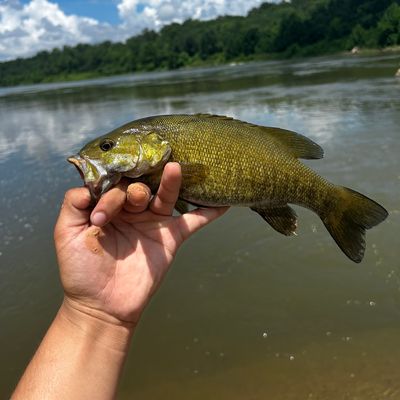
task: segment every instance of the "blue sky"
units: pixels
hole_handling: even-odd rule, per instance
[[[117,41],[122,41],[141,32],[144,28],[158,30],[164,25],[174,22],[180,23],[189,18],[201,20],[213,19],[220,15],[246,15],[249,10],[262,4],[265,0],[92,0],[0,0],[0,61],[30,56],[42,50],[49,50],[66,45],[75,45],[79,43],[94,43],[106,40]]]
[[[107,22],[111,24],[116,25],[121,22],[118,12],[117,6],[118,2],[111,0],[59,0],[53,2],[58,4],[63,11],[67,14],[73,14],[83,16],[90,17],[103,22]],[[30,0],[24,0],[20,3],[25,4],[30,3]]]

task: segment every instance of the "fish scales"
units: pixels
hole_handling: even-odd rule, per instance
[[[285,204],[289,202],[317,210],[322,200],[326,198],[330,184],[290,154],[257,126],[230,119],[208,116],[184,116],[176,115],[171,118],[168,116],[152,117],[136,121],[146,127],[153,126],[159,134],[172,145],[171,161],[176,161],[184,165],[196,164],[209,166],[206,176],[200,183],[185,185],[185,176],[181,197],[200,205],[238,205],[249,206],[259,204]]]
[[[187,208],[182,201],[202,206],[247,206],[257,213],[277,231],[287,236],[295,234],[297,226],[297,215],[288,204],[296,204],[310,209],[317,213],[338,245],[351,260],[359,263],[365,254],[365,231],[382,222],[389,215],[384,208],[374,201],[354,190],[330,183],[298,159],[318,159],[323,157],[323,150],[309,139],[294,132],[278,128],[260,126],[226,117],[206,114],[186,115],[182,114],[149,117],[130,122],[90,142],[82,148],[78,155],[68,158],[79,169],[95,201],[123,177],[139,180],[149,185],[155,193],[159,184],[163,167],[169,161],[179,162],[182,170],[182,183],[176,208],[181,212],[185,212]]]

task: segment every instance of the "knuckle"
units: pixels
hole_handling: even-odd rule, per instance
[[[158,197],[159,201],[163,204],[170,205],[174,205],[176,201],[175,198],[171,198],[167,193],[161,193],[163,192],[159,193],[157,197]]]
[[[87,207],[91,200],[90,194],[88,190],[85,188],[72,188],[67,191],[64,196],[64,199],[62,203],[61,208],[64,208],[64,206],[72,206],[80,208],[84,208]]]
[[[120,188],[113,188],[108,192],[103,195],[100,200],[99,203],[106,204],[106,205],[111,207],[118,204],[123,202],[124,201],[126,197],[126,193]]]
[[[161,189],[160,191],[172,196],[177,192],[176,187],[172,185],[170,186],[171,185],[162,184],[160,188]]]
[[[71,202],[74,197],[76,193],[77,188],[76,190],[75,188],[73,189],[69,189],[65,194],[64,199],[64,203],[67,202]]]
[[[124,207],[124,210],[128,212],[129,213],[140,213],[146,210],[147,208],[147,204],[141,205],[135,205],[127,203]]]

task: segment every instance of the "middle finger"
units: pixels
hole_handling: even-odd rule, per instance
[[[148,206],[151,199],[151,192],[148,186],[140,182],[136,182],[129,185],[127,189],[127,200],[124,206],[124,210],[130,213],[138,213],[142,212],[147,209]]]

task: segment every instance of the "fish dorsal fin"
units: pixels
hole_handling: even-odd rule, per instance
[[[244,121],[227,116],[207,113],[198,113],[193,116],[200,118],[216,120],[221,121],[231,121],[232,123],[240,125],[249,128],[268,128],[263,126]]]
[[[258,125],[232,118],[224,115],[202,114],[195,114],[196,117],[214,119],[222,121],[232,121],[232,123],[243,125],[247,128],[253,128],[262,132],[280,144],[284,146],[292,153],[294,157],[309,160],[314,160],[322,158],[324,156],[324,152],[321,147],[310,139],[298,133],[284,129]]]
[[[194,114],[195,117],[202,118],[215,119],[228,121],[229,120],[233,121],[232,120],[238,121],[240,120],[236,120],[232,117],[228,117],[228,116],[214,114],[206,113],[198,113]]]
[[[324,153],[322,148],[316,143],[304,136],[293,131],[274,127],[268,127],[254,124],[229,117],[220,115],[216,115],[204,113],[195,114],[195,117],[213,119],[223,121],[231,121],[249,128],[253,128],[262,132],[289,150],[294,157],[305,159],[319,159],[323,158]]]
[[[260,127],[264,132],[276,141],[287,148],[296,158],[309,159],[319,159],[323,158],[324,153],[322,148],[316,143],[304,136],[295,132],[279,128],[271,127]]]

